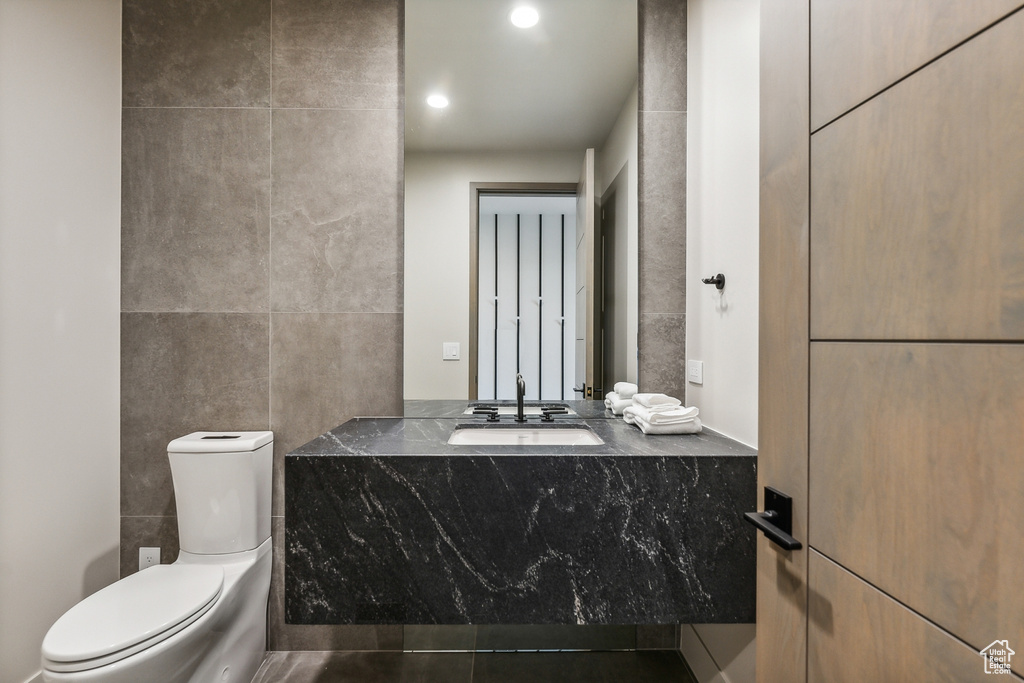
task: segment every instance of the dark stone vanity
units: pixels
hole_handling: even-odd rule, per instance
[[[286,620],[294,624],[396,623],[401,624],[629,624],[754,622],[755,548],[754,530],[742,522],[742,513],[756,507],[756,451],[708,430],[697,436],[648,436],[606,413],[599,402],[568,401],[578,414],[557,419],[585,423],[606,442],[598,446],[450,446],[446,441],[457,424],[481,420],[462,415],[466,401],[407,402],[405,418],[356,418],[286,455]]]

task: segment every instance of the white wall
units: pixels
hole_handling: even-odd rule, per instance
[[[583,155],[575,152],[522,154],[408,154],[405,158],[405,183],[404,392],[407,399],[468,399],[469,373],[468,351],[469,337],[469,260],[470,182],[577,182]],[[460,342],[462,355],[459,361],[442,361],[442,342]]]
[[[687,403],[698,406],[705,425],[751,446],[757,446],[758,286],[759,40],[759,0],[690,0],[688,9],[687,258],[687,358],[704,361],[703,386],[687,382]],[[727,277],[723,292],[700,281],[721,272]]]
[[[687,384],[687,403],[698,406],[706,426],[756,448],[757,444],[758,313],[759,127],[759,0],[689,0],[687,22],[688,67],[687,200],[687,358],[704,361],[704,385]],[[755,679],[754,625],[683,625],[680,647],[700,683],[752,683]],[[720,272],[727,277],[723,293],[699,281]]]
[[[118,578],[119,449],[120,32],[121,0],[0,0],[0,387],[0,683],[20,683],[37,675],[41,640],[53,621],[80,599]]]

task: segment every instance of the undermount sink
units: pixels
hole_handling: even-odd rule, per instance
[[[473,445],[486,446],[491,445],[546,446],[569,445],[579,446],[600,445],[605,442],[586,425],[574,425],[560,424],[556,426],[538,425],[495,424],[495,425],[474,424],[470,425],[459,425],[452,433],[447,443],[451,445]]]

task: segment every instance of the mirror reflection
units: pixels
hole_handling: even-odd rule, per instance
[[[636,381],[637,267],[637,13],[635,0],[549,0],[532,2],[538,21],[522,29],[512,23],[512,10],[521,5],[504,0],[406,0],[405,135],[405,396],[409,399],[507,398],[503,393],[514,392],[516,367],[527,379],[527,398],[601,398],[603,389],[617,381]],[[558,202],[557,211],[530,205],[537,202]]]

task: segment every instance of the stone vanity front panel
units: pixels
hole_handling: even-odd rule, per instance
[[[733,623],[754,621],[755,550],[753,530],[742,522],[742,512],[756,509],[756,456],[755,451],[707,430],[701,435],[647,437],[619,420],[586,420],[605,441],[605,445],[589,447],[491,447],[448,446],[445,442],[458,419],[375,418],[350,421],[286,456],[286,621],[295,624],[596,624]]]

